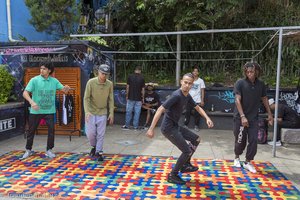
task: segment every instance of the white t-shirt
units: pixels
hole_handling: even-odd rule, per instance
[[[205,84],[203,80],[200,78],[199,78],[193,82],[193,85],[189,92],[189,93],[192,97],[195,102],[197,103],[201,103],[201,89],[205,88]]]

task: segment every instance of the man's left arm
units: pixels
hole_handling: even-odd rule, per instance
[[[70,86],[66,85],[65,84],[61,90],[62,91],[65,93],[68,93],[70,89]]]
[[[57,80],[57,89],[65,93],[68,93],[70,89],[71,88],[67,85],[63,85],[60,83],[61,82]]]
[[[141,92],[142,102],[143,103],[144,103],[145,93],[145,87],[143,87]]]
[[[110,101],[108,102],[109,108],[109,113],[108,120],[110,125],[112,125],[114,121],[114,96],[113,87],[113,83],[110,88],[109,96],[108,100]]]

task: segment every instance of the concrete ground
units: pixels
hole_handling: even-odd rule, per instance
[[[177,148],[173,145],[163,136],[157,127],[155,137],[151,139],[145,136],[145,130],[133,131],[135,130],[122,130],[120,125],[108,126],[107,132],[105,136],[104,153],[109,154],[122,154],[141,155],[164,156],[173,156],[177,157],[180,153]],[[267,144],[258,145],[258,152],[254,160],[265,161],[269,161],[292,182],[300,191],[300,146],[286,146],[276,147],[276,157],[273,157],[272,151],[273,147]],[[197,133],[201,136],[202,141],[193,157],[201,159],[221,159],[232,160],[234,159],[233,146],[233,132],[229,130],[203,129]],[[70,141],[68,136],[57,135],[55,141],[55,147],[53,150],[57,152],[72,152],[76,153],[89,152],[90,148],[86,136],[72,136]],[[25,143],[26,141],[22,135],[0,141],[0,155],[13,150],[24,150]],[[35,151],[45,151],[47,136],[45,135],[38,135],[35,137],[33,149]],[[240,158],[244,161],[244,153]]]

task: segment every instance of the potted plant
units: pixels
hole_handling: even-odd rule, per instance
[[[6,67],[6,65],[0,65],[0,99],[0,104],[6,104],[10,96],[12,88],[14,84],[15,79],[8,71]]]

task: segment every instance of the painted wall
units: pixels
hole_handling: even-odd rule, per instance
[[[206,88],[205,93],[205,104],[204,109],[207,111],[211,111],[212,105],[213,105],[215,111],[226,113],[232,113],[235,105],[234,101],[234,97],[233,88],[220,87],[218,88]],[[279,96],[279,102],[287,105],[295,110],[297,109],[296,100],[297,98],[295,93],[295,89],[280,89]],[[126,92],[125,87],[116,86],[114,90],[115,102],[115,106],[117,111],[122,112],[126,112]],[[160,87],[155,89],[160,98],[162,104],[168,97],[176,88],[166,88]],[[268,98],[275,98],[275,90],[270,88],[267,92]],[[264,114],[265,110],[262,104],[259,112]]]
[[[11,0],[11,10],[12,32],[12,38],[16,40],[19,40],[19,35],[23,36],[23,37],[27,38],[28,41],[51,41],[55,40],[55,38],[49,34],[37,32],[33,26],[28,22],[30,18],[31,18],[30,13],[24,2],[24,0]],[[7,17],[6,0],[0,0],[0,41],[3,42],[8,42],[8,36]]]

